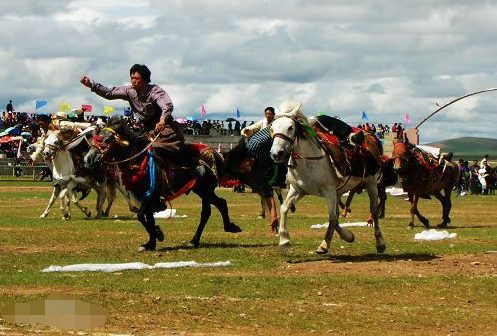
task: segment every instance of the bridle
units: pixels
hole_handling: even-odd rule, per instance
[[[298,144],[300,138],[298,134],[296,129],[294,133],[294,137],[293,138],[283,133],[271,133],[272,139],[279,138],[292,144],[291,154],[292,164],[289,165],[289,168],[297,168],[297,159],[306,160],[318,160],[323,159],[326,155],[322,147],[320,145],[319,147],[322,155],[318,156],[304,157],[294,150],[296,147],[295,142]],[[273,121],[279,118],[287,118],[292,120],[297,128],[300,122],[297,118],[284,115],[277,115]]]
[[[103,141],[101,136],[94,136],[93,141],[93,145],[99,152],[102,156],[101,160],[105,161],[109,152],[113,149],[116,144],[122,147],[127,147],[130,145],[129,141],[124,139],[118,132],[113,129],[109,127],[102,128],[102,131],[106,131],[112,134],[113,141],[111,144],[105,145]],[[153,139],[151,139],[149,144],[138,153],[128,158],[122,160],[116,161],[111,162],[116,165],[130,161],[138,157],[148,150],[153,144],[160,134],[159,132]]]

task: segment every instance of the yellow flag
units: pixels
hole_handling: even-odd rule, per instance
[[[60,103],[59,107],[59,111],[69,111],[71,108],[71,106],[67,103]]]
[[[115,108],[112,106],[104,106],[103,109],[103,113],[106,114],[112,114],[110,113],[114,112]]]

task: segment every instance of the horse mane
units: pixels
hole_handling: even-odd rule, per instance
[[[303,106],[302,102],[290,101],[285,101],[280,104],[279,109],[276,114],[276,116],[277,116],[281,115],[290,117],[295,120],[304,123],[308,124],[309,123],[307,117],[304,115],[303,110]]]
[[[133,132],[127,124],[125,120],[117,116],[113,116],[108,119],[106,126],[112,129],[122,136],[126,139],[133,142],[137,139],[137,135]]]

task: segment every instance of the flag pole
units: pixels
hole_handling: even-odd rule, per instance
[[[430,118],[441,110],[450,105],[458,101],[471,96],[482,93],[494,91],[497,91],[497,88],[490,88],[484,90],[478,91],[459,97],[440,107],[425,118],[415,127],[416,130],[425,122]]]

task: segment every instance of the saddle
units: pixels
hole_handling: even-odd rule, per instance
[[[317,134],[316,138],[321,145],[326,154],[328,154],[332,160],[339,175],[344,176],[350,175],[360,177],[372,174],[378,170],[383,164],[383,156],[381,143],[376,137],[368,133],[363,134],[364,140],[359,144],[351,144],[347,146],[342,145],[339,138],[335,135],[323,132],[317,127],[313,127]],[[358,135],[362,130],[353,127],[354,135]],[[374,161],[375,165],[369,163]]]
[[[123,183],[127,191],[131,191],[136,188],[143,188],[145,184],[148,188],[152,188],[152,183],[149,184],[152,173],[154,183],[158,183],[158,189],[161,195],[166,201],[170,201],[182,195],[187,193],[194,188],[198,180],[198,176],[192,169],[191,165],[184,163],[164,159],[155,155],[147,151],[142,161],[138,164],[130,164],[129,169],[123,173]],[[184,152],[185,156],[192,157],[209,170],[216,176],[218,175],[217,163],[217,159],[212,148],[203,144],[185,144]],[[154,155],[152,161],[149,155]]]

